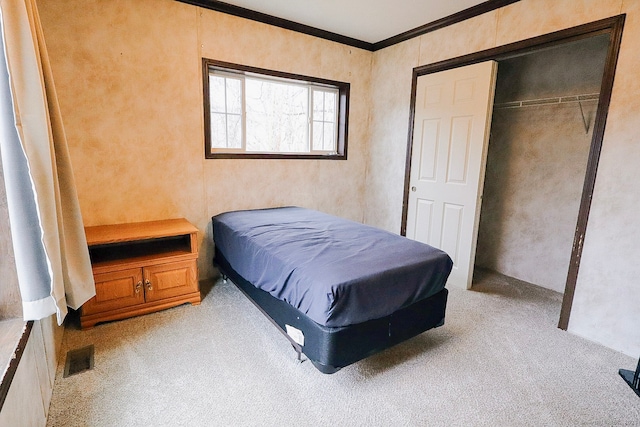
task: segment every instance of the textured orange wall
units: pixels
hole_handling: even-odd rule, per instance
[[[200,277],[210,276],[212,251],[210,217],[226,210],[289,205],[299,205],[362,221],[363,215],[367,128],[369,110],[368,93],[371,53],[170,0],[43,0],[38,3],[67,133],[85,225],[127,222],[185,216],[201,230]],[[348,161],[204,159],[201,57],[342,81],[351,82]]]
[[[576,26],[623,13],[627,14],[620,54],[606,128],[569,328],[574,333],[637,357],[640,352],[640,331],[638,317],[640,264],[636,261],[640,255],[640,228],[637,224],[637,213],[640,208],[640,193],[637,186],[640,181],[640,146],[638,138],[640,134],[640,82],[637,71],[640,67],[638,44],[640,37],[640,0],[522,0],[508,6],[374,53],[372,72],[372,105],[369,152],[370,160],[367,168],[365,222],[396,232],[400,230],[404,173],[410,107],[411,71],[415,67]]]

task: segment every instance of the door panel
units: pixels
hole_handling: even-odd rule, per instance
[[[467,117],[453,117],[451,121],[451,134],[449,148],[447,175],[447,183],[453,183],[466,184],[469,163],[471,131],[473,122],[473,117],[465,116]]]
[[[460,263],[460,248],[464,209],[464,206],[448,203],[443,203],[443,216],[440,248],[449,254],[455,265]]]
[[[445,250],[455,262],[448,284],[464,288],[470,288],[474,261],[481,199],[497,66],[495,62],[491,61],[418,77],[417,81],[410,177],[406,236]]]
[[[432,241],[431,237],[432,227],[432,218],[433,208],[434,202],[431,200],[427,200],[421,199],[417,201],[417,210],[416,219],[422,222],[420,225],[416,224],[416,231],[415,240],[423,242],[428,242]]]
[[[142,286],[142,270],[138,268],[124,270],[94,275],[97,294],[82,306],[82,314],[87,315],[135,305],[144,303],[144,294]]]
[[[424,120],[422,124],[421,141],[420,148],[421,152],[419,168],[420,166],[420,180],[435,180],[436,176],[436,164],[438,142],[439,128],[440,120]]]
[[[146,301],[149,302],[163,299],[198,291],[198,286],[196,274],[196,260],[191,261],[177,262],[147,267],[144,268],[145,289]]]

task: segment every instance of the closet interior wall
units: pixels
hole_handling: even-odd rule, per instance
[[[476,255],[476,266],[487,269],[559,292],[564,292],[591,141],[593,127],[609,38],[607,34],[500,61],[499,64]]]

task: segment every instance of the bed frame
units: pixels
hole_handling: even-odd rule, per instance
[[[216,249],[214,262],[224,278],[228,277],[280,331],[290,342],[296,351],[300,360],[303,353],[320,372],[327,374],[335,373],[342,368],[433,328],[443,325],[448,292],[446,288],[428,298],[421,300],[384,317],[345,327],[327,327],[319,324],[289,304],[274,297],[267,292],[257,288],[238,274],[229,264],[222,254]],[[304,345],[300,344],[287,333],[287,325],[303,332],[304,336]]]

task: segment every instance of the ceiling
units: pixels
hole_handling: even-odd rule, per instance
[[[375,43],[438,20],[485,2],[485,0],[294,0],[224,0],[225,3],[273,16],[370,43]]]

